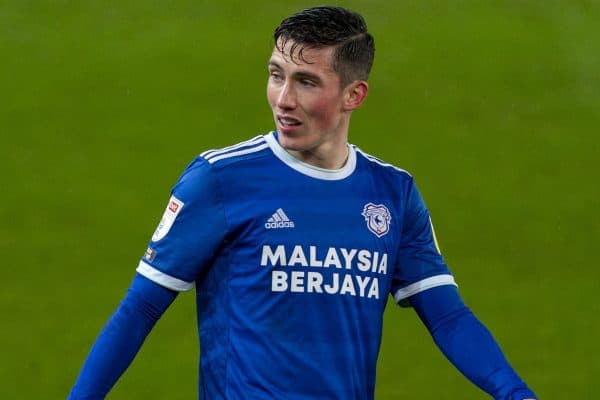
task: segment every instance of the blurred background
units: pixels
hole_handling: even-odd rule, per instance
[[[65,399],[96,336],[125,293],[168,198],[170,188],[189,161],[203,150],[225,146],[274,129],[265,96],[266,64],[272,48],[272,31],[279,21],[296,10],[321,3],[313,1],[131,1],[7,0],[0,2],[0,171],[3,188],[0,203],[0,257],[4,282],[0,291],[0,397],[4,399]],[[493,333],[513,365],[542,399],[591,399],[600,392],[599,298],[600,288],[597,253],[600,236],[600,128],[600,1],[396,1],[330,1],[364,14],[378,46],[368,101],[353,117],[350,140],[366,151],[412,172],[429,206],[444,255],[455,274],[468,304]],[[388,304],[377,382],[377,399],[485,399],[489,397],[468,382],[442,356],[413,312]],[[109,399],[196,399],[198,351],[193,293],[181,295],[150,335],[138,357],[110,394]]]

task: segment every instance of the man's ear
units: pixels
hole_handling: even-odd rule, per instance
[[[357,80],[350,83],[344,90],[344,102],[343,107],[344,111],[352,111],[360,107],[366,98],[368,93],[368,83],[363,80]]]

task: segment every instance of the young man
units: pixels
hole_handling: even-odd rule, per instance
[[[136,355],[150,329],[179,293],[196,287],[201,355],[199,398],[204,399],[374,399],[376,362],[381,340],[383,312],[389,292],[400,305],[413,306],[443,352],[464,375],[496,399],[534,399],[534,394],[510,367],[491,335],[462,302],[453,278],[437,248],[428,212],[409,173],[376,159],[347,143],[350,116],[368,96],[367,78],[374,58],[374,42],[361,15],[339,7],[318,7],[302,11],[284,20],[275,31],[275,46],[270,59],[267,93],[277,130],[225,149],[204,152],[189,165],[175,186],[162,219],[137,270],[137,274],[125,298],[97,340],[72,391],[70,399],[103,398]]]

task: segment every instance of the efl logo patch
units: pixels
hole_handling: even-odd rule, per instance
[[[172,212],[176,213],[180,207],[178,203],[174,201],[171,201],[169,204],[168,209]]]
[[[177,216],[185,204],[174,196],[171,196],[170,200],[158,226],[152,237],[152,241],[156,242],[164,238],[167,234],[171,228]]]
[[[361,215],[366,219],[368,229],[372,232],[378,237],[382,237],[389,232],[389,228],[391,221],[391,215],[388,209],[384,205],[380,204],[367,203],[364,207]]]

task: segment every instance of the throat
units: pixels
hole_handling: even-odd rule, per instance
[[[330,170],[338,170],[344,167],[347,162],[349,154],[349,148],[345,143],[342,148],[334,151],[316,151],[312,149],[304,151],[300,150],[294,150],[286,149],[293,157],[305,163],[315,167]]]

